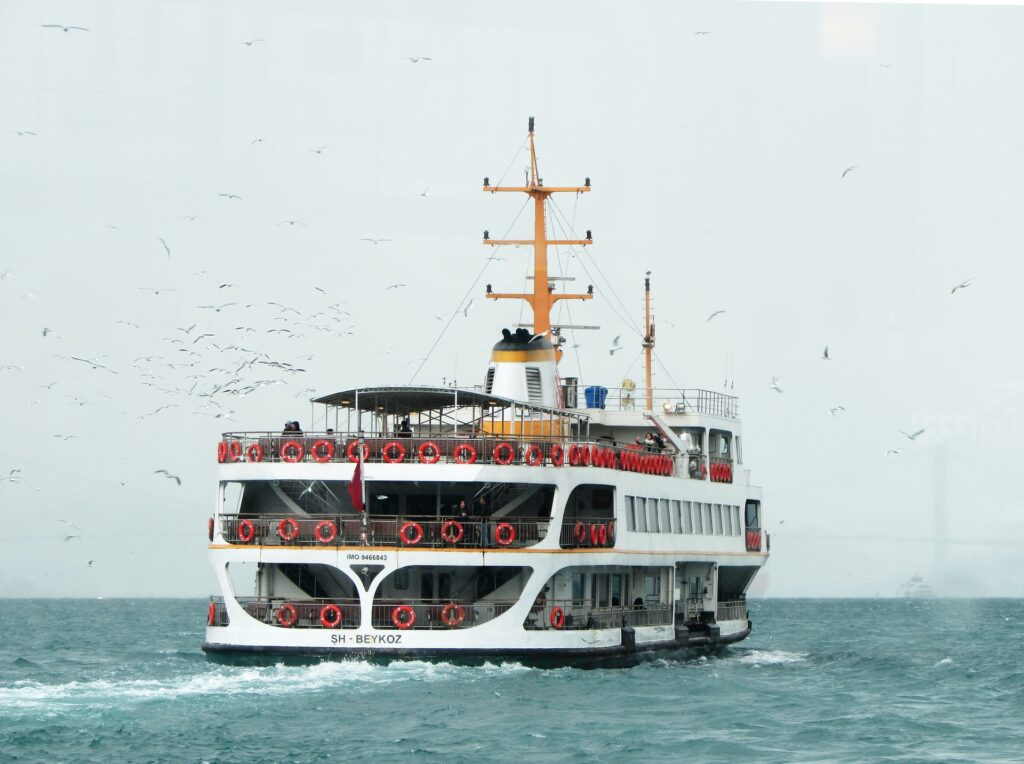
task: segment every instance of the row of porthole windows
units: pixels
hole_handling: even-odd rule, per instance
[[[651,533],[671,533],[736,536],[742,535],[740,506],[631,496],[626,496],[626,526],[628,531]]]

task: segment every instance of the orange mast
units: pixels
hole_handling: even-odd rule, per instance
[[[543,335],[551,332],[550,312],[556,301],[564,299],[588,300],[593,298],[593,288],[589,287],[587,294],[556,294],[548,272],[547,245],[576,245],[585,246],[593,243],[591,232],[587,230],[587,238],[576,240],[550,240],[546,238],[545,202],[551,193],[584,193],[590,191],[590,179],[586,178],[584,186],[575,187],[545,187],[539,174],[534,139],[534,117],[529,117],[530,170],[528,186],[491,186],[488,178],[484,178],[483,190],[490,193],[503,192],[524,192],[534,199],[534,238],[530,240],[504,240],[490,239],[489,232],[485,231],[483,243],[494,246],[501,245],[533,245],[534,264],[533,293],[494,293],[488,284],[486,297],[493,299],[522,299],[529,303],[533,312],[533,334]],[[551,338],[556,348],[556,359],[562,356],[556,340]]]
[[[650,278],[649,273],[645,277],[645,333],[642,344],[644,350],[645,358],[646,402],[646,411],[653,411],[652,368],[652,355],[654,344],[654,325],[651,319],[650,304]]]

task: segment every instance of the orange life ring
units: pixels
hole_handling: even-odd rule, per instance
[[[299,533],[299,525],[295,519],[291,517],[284,517],[277,526],[277,532],[280,538],[285,541],[292,541],[296,539]]]
[[[244,543],[248,543],[252,541],[255,535],[255,526],[252,520],[248,519],[244,519],[237,525],[237,535],[240,541]]]
[[[441,451],[437,443],[433,441],[426,441],[421,444],[417,450],[418,459],[421,463],[428,464],[434,464],[438,462],[441,456]],[[428,450],[434,451],[432,457],[426,455]]]
[[[406,450],[403,444],[397,441],[391,441],[386,443],[382,450],[382,457],[385,462],[390,463],[402,463],[406,455]]]
[[[263,459],[263,450],[262,446],[256,443],[253,443],[248,446],[246,450],[246,455],[249,462],[261,462]]]
[[[585,526],[582,521],[578,521],[575,526],[574,531],[574,535],[576,542],[580,544],[584,543],[586,536],[586,530]]]
[[[208,533],[209,541],[211,542],[213,541],[215,524],[214,523],[214,518],[210,517],[208,520]]]
[[[565,615],[563,609],[555,605],[550,612],[549,621],[552,627],[556,629],[562,629],[565,624]]]
[[[568,455],[570,466],[579,466],[581,462],[581,451],[580,446],[574,443],[569,446]]]
[[[414,624],[416,619],[415,612],[411,606],[407,605],[401,605],[394,607],[391,613],[391,618],[392,622],[396,628],[404,630],[411,628]]]
[[[513,461],[515,454],[515,450],[511,443],[503,441],[498,443],[495,447],[492,455],[496,463],[502,465],[509,465]]]
[[[584,466],[590,466],[592,461],[592,452],[590,447],[586,445],[581,445],[580,450],[581,464]]]
[[[447,520],[442,524],[440,534],[441,539],[444,543],[455,544],[462,540],[464,533],[464,527],[458,520]]]
[[[356,453],[356,449],[359,445],[359,440],[353,440],[348,445],[346,449],[346,456],[350,462],[359,462],[359,457]],[[361,449],[362,459],[364,462],[368,460],[370,453],[369,446],[364,442]]]
[[[509,546],[515,541],[516,533],[514,526],[506,522],[500,522],[495,527],[495,540],[498,545],[503,546]]]
[[[295,463],[301,461],[304,455],[304,449],[301,443],[295,440],[288,440],[281,445],[281,460],[288,463]],[[289,455],[289,450],[292,453]]]
[[[208,608],[208,626],[214,626],[216,623],[217,608],[215,603],[211,601]]]
[[[453,452],[453,458],[455,463],[473,465],[477,460],[478,455],[475,448],[471,444],[463,443],[456,446]],[[464,458],[463,454],[467,454]]]
[[[543,461],[543,452],[540,446],[536,445],[531,445],[528,448],[524,456],[524,462],[530,466],[539,466]]]
[[[223,441],[218,442],[217,457],[219,463],[223,463],[227,460],[228,452],[228,447],[226,442],[222,440]]]
[[[407,521],[401,526],[399,534],[403,544],[410,546],[416,545],[423,539],[424,531],[422,525],[413,521]],[[409,530],[413,530],[413,536],[408,535]]]
[[[319,463],[324,463],[328,462],[333,458],[335,450],[334,444],[331,440],[322,439],[316,441],[313,445],[310,452],[313,459]]]
[[[733,472],[731,462],[725,466],[727,467],[726,474],[726,478],[728,482],[732,482],[733,478]]]
[[[341,625],[343,618],[343,613],[340,607],[334,604],[325,604],[320,611],[320,621],[323,626],[330,629],[337,628]]]
[[[590,455],[590,465],[596,467],[602,467],[604,458],[603,449],[596,445],[592,445],[589,449]]]
[[[599,528],[604,526],[597,524],[591,524],[589,528],[589,535],[592,546],[598,546],[600,539],[600,533]]]
[[[441,619],[443,624],[450,628],[455,628],[462,624],[465,617],[465,611],[461,606],[454,602],[450,602],[444,606],[441,612]]]
[[[336,523],[331,520],[324,520],[317,523],[314,529],[314,535],[317,541],[322,544],[328,544],[334,541],[337,536],[338,531]]]
[[[612,469],[616,468],[616,453],[614,449],[609,447],[610,448],[605,449],[605,466]]]
[[[565,458],[565,453],[563,447],[558,444],[553,444],[550,450],[550,460],[552,465],[558,467],[562,466]]]
[[[295,606],[290,603],[283,603],[277,612],[277,620],[280,625],[287,628],[293,627],[298,622],[298,612]]]
[[[604,547],[608,545],[608,530],[606,524],[598,524],[598,539],[600,546]]]
[[[243,450],[241,443],[236,440],[228,441],[228,455],[233,463],[240,460],[242,456]]]

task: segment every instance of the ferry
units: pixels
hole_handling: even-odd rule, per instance
[[[486,286],[486,299],[524,301],[532,308],[532,323],[501,331],[479,387],[419,386],[355,387],[313,399],[316,430],[226,432],[218,444],[218,494],[208,529],[210,559],[221,593],[209,601],[203,650],[214,656],[250,654],[446,659],[504,659],[560,665],[628,663],[670,651],[710,650],[742,640],[752,632],[746,593],[768,556],[761,489],[752,484],[744,458],[737,398],[707,389],[654,389],[651,368],[655,338],[649,275],[645,280],[644,385],[627,380],[612,388],[558,374],[567,326],[552,323],[552,309],[559,300],[591,300],[595,292],[565,293],[548,271],[548,247],[590,247],[593,234],[575,239],[549,238],[546,211],[552,195],[590,193],[590,179],[577,186],[545,186],[537,165],[533,117],[528,120],[530,167],[520,187],[483,182],[483,193],[525,193],[533,203],[533,239],[501,240],[484,233],[484,246],[518,246],[533,254],[532,292],[500,293]]]

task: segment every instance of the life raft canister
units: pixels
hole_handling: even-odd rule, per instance
[[[407,605],[401,605],[394,607],[391,613],[391,619],[394,626],[399,629],[405,630],[411,628],[414,624],[416,619],[415,612],[411,606]]]
[[[503,441],[497,444],[493,451],[493,458],[496,463],[502,465],[508,465],[512,463],[515,455],[515,450],[511,443]]]
[[[277,620],[280,625],[287,628],[293,627],[298,622],[298,612],[295,606],[290,603],[283,603],[277,612]]]
[[[463,443],[456,446],[453,452],[453,459],[456,464],[464,464],[473,465],[477,460],[478,455],[476,449],[471,444]]]
[[[240,521],[237,527],[237,535],[240,541],[244,543],[248,543],[252,541],[255,535],[255,525],[253,521],[249,519],[245,519]]]
[[[422,526],[418,522],[408,521],[401,526],[399,534],[402,541],[405,545],[412,546],[417,545],[423,539],[424,531]]]
[[[296,539],[299,533],[299,526],[296,520],[290,517],[286,517],[280,521],[277,527],[277,532],[281,539],[288,541],[292,541]]]
[[[313,445],[310,452],[313,459],[319,463],[324,463],[328,462],[333,458],[335,451],[335,447],[333,441],[322,439],[316,441]]]
[[[322,544],[328,544],[334,541],[337,536],[338,529],[336,524],[331,520],[324,520],[317,523],[314,529],[314,535],[317,541]]]
[[[462,523],[456,520],[447,520],[442,524],[440,534],[441,539],[444,543],[457,544],[464,537],[464,529]]]
[[[281,445],[281,460],[288,463],[295,463],[301,461],[304,455],[304,449],[301,443],[295,440],[288,440]]]
[[[403,444],[397,441],[390,441],[382,448],[382,458],[387,463],[402,463],[406,455],[406,450]]]
[[[452,602],[445,605],[441,612],[441,619],[443,624],[450,628],[456,628],[463,622],[465,615],[464,609],[456,603]]]
[[[509,546],[515,541],[516,533],[514,526],[506,522],[500,522],[495,527],[495,539],[497,544],[501,546]]]
[[[332,604],[325,604],[320,611],[320,621],[323,626],[330,629],[337,628],[341,625],[343,617],[343,612],[339,606]]]
[[[549,621],[552,627],[556,629],[562,629],[565,624],[565,615],[563,609],[558,606],[554,606],[550,612]]]
[[[421,463],[428,464],[434,464],[438,462],[441,456],[441,451],[437,443],[433,441],[426,441],[419,446],[417,450],[418,459]],[[432,455],[428,455],[428,452],[432,452]]]

